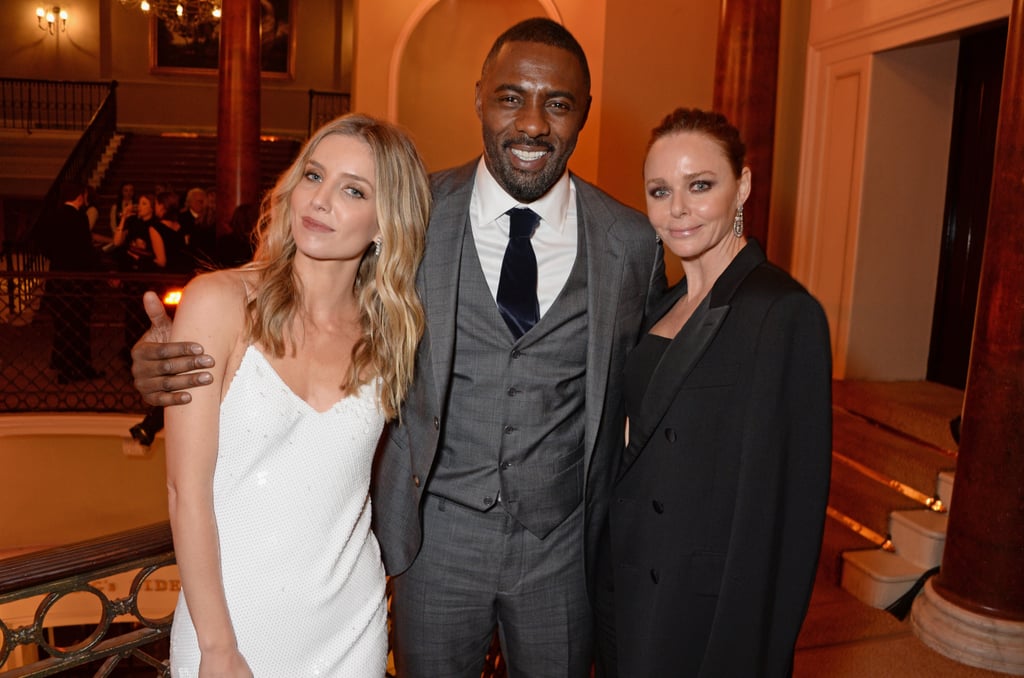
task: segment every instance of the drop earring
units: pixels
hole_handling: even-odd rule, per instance
[[[382,245],[382,241],[379,239],[375,239],[374,242],[375,246],[374,251],[375,256],[379,257],[381,253]]]
[[[743,205],[740,205],[737,209],[734,219],[733,228],[733,232],[736,238],[742,237],[744,229]]]

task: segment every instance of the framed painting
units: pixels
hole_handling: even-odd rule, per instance
[[[162,16],[155,6],[150,22],[150,69],[152,73],[215,75],[218,67],[220,44],[220,21],[191,21]],[[261,71],[264,77],[293,78],[294,28],[293,0],[258,0],[261,7],[260,34]],[[198,11],[203,5],[207,10],[214,5],[208,0],[179,0],[186,7],[185,16]],[[162,2],[170,6],[178,4],[172,0],[154,0],[154,6]]]

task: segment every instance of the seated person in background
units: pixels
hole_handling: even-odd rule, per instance
[[[117,252],[116,256],[119,270],[127,272],[147,272],[155,270],[154,255],[150,231],[155,226],[154,196],[150,194],[141,194],[136,203],[126,205],[121,213],[121,217],[113,232],[113,244]]]
[[[194,271],[195,261],[189,248],[189,236],[179,221],[179,203],[177,194],[166,191],[156,196],[155,211],[156,221],[150,226],[150,238],[153,245],[155,266],[160,270],[171,273],[190,273]]]
[[[135,206],[136,197],[134,184],[129,182],[123,182],[120,187],[118,196],[113,205],[111,206],[109,216],[109,230],[112,238],[121,223],[122,218],[126,210],[132,210]]]

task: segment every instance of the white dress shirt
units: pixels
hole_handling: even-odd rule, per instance
[[[541,220],[531,240],[538,264],[538,285],[537,294],[541,318],[552,305],[568,279],[576,258],[578,237],[575,189],[567,171],[543,197],[529,204],[519,203],[504,190],[491,175],[482,157],[478,164],[470,205],[470,221],[478,257],[492,295],[496,298],[502,264],[509,237],[509,217],[505,212],[514,207],[528,207],[540,216]]]

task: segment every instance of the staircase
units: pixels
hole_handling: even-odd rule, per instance
[[[833,387],[833,463],[829,507],[820,571],[871,607],[886,608],[909,590],[922,574],[940,564],[945,540],[946,518],[951,496],[957,449],[948,422],[961,413],[963,391],[930,382],[893,382],[835,381]]]
[[[120,134],[113,145],[115,150],[97,188],[101,212],[117,199],[120,185],[126,181],[135,185],[136,195],[154,191],[157,185],[167,187],[183,196],[192,187],[211,188],[216,187],[216,137],[187,134],[165,134],[159,135],[127,133]],[[301,145],[296,139],[261,139],[259,152],[261,189],[265,191],[273,186],[279,176],[293,161]]]

